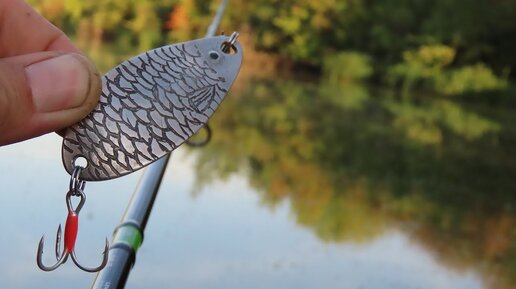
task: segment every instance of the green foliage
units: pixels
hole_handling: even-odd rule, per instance
[[[491,90],[498,90],[506,88],[507,82],[494,74],[490,68],[481,63],[469,66],[464,66],[460,68],[452,68],[451,63],[455,60],[456,50],[448,46],[442,45],[424,45],[415,50],[411,50],[403,52],[403,62],[397,64],[391,67],[388,72],[389,81],[391,85],[401,82],[404,94],[415,86],[423,87],[434,90],[438,92],[450,95],[462,94],[470,92],[481,92]]]
[[[492,70],[481,63],[453,70],[437,78],[436,83],[436,90],[450,95],[457,94],[462,94],[470,92],[481,92],[487,90],[499,90],[507,87],[507,82],[494,74]]]
[[[408,64],[413,64],[421,66],[427,72],[422,75],[424,76],[426,74],[431,75],[433,71],[441,69],[446,66],[450,64],[454,59],[456,52],[453,48],[443,45],[425,45],[420,47],[415,51],[407,51],[403,53],[403,57],[404,61]]]
[[[373,58],[376,65],[387,67],[398,62],[402,52],[429,43],[444,43],[455,48],[457,52],[456,64],[460,66],[481,61],[498,70],[506,66],[513,67],[516,63],[516,58],[513,53],[516,43],[510,36],[516,28],[516,23],[510,20],[516,18],[516,1],[506,0],[493,2],[488,0],[471,0],[441,1],[425,0],[417,1],[405,0],[387,1],[375,0],[371,1],[357,0],[294,1],[260,0],[252,2],[241,0],[232,2],[231,20],[241,25],[247,25],[252,29],[253,35],[258,46],[291,59],[313,63],[321,63],[327,53],[343,50],[351,50],[365,52]]]
[[[370,58],[364,53],[343,51],[335,54],[330,55],[325,57],[323,63],[323,70],[326,79],[333,83],[349,83],[357,80],[361,80],[367,78],[372,75],[373,69],[370,63]]]
[[[499,124],[475,113],[467,111],[457,104],[447,100],[437,100],[427,103],[416,105],[412,102],[407,101],[403,102],[391,101],[389,100],[385,102],[386,108],[394,114],[393,125],[403,131],[407,138],[422,144],[437,145],[442,144],[445,133],[450,132],[459,135],[465,139],[470,140],[478,139],[490,134],[494,134],[499,132],[501,128]]]
[[[232,2],[231,22],[250,28],[256,47],[279,55],[290,60],[320,65],[324,71],[338,71],[339,65],[332,63],[342,51],[355,51],[367,55],[374,66],[375,80],[385,80],[390,84],[401,83],[405,91],[414,88],[423,88],[449,94],[454,94],[503,88],[503,82],[497,76],[503,71],[508,72],[513,71],[516,64],[516,43],[511,36],[516,29],[516,22],[509,20],[516,18],[516,1],[506,0],[493,2],[488,0],[473,0],[439,1],[427,0],[415,1],[407,0],[385,1],[346,0],[338,1],[288,1],[261,0],[252,2],[241,0]],[[447,88],[460,86],[459,82],[466,83],[463,70],[470,74],[476,74],[478,87],[468,82],[462,90]],[[486,69],[480,73],[476,63],[483,63]]]
[[[404,91],[414,88],[425,88],[449,94],[458,94],[503,88],[506,83],[495,76],[502,74],[510,80],[516,64],[516,41],[513,36],[516,26],[516,2],[511,0],[492,1],[488,0],[419,0],[372,1],[360,0],[258,0],[254,1],[232,0],[219,29],[227,31],[240,30],[246,32],[255,48],[294,62],[318,66],[323,69],[328,77],[344,82],[370,75],[369,67],[374,66],[374,80],[383,80],[390,84],[401,83]],[[75,36],[80,46],[90,50],[98,49],[100,42],[107,40],[133,47],[139,51],[172,41],[180,41],[202,36],[211,20],[219,1],[183,0],[117,0],[95,1],[71,0],[28,0],[35,7],[56,24]],[[351,55],[349,51],[354,51],[361,54]],[[367,55],[368,61],[359,55]]]
[[[402,82],[403,90],[405,93],[415,85],[417,81],[423,82],[423,84],[427,84],[440,76],[444,68],[453,61],[456,53],[453,48],[443,45],[424,45],[415,50],[408,50],[403,53],[403,62],[392,66],[388,72],[389,82],[393,84],[400,81]]]
[[[318,96],[330,102],[336,106],[348,110],[359,110],[363,109],[365,105],[370,98],[370,95],[368,89],[359,83],[338,83],[326,82],[321,85],[319,91]]]
[[[108,39],[118,42],[127,42],[131,45],[136,45],[137,50],[141,51],[150,49],[157,45],[167,43],[166,35],[162,33],[168,14],[178,0],[162,0],[158,1],[148,0],[110,0],[98,1],[44,0],[28,0],[31,4],[51,21],[64,28],[70,29],[67,33],[76,35],[79,45],[92,49],[99,49],[100,43]]]
[[[301,0],[286,0],[282,1],[274,0],[263,0],[251,1],[240,0],[232,2],[230,14],[232,21],[251,27],[256,45],[261,49],[277,53],[295,61],[321,64],[325,52],[337,47],[333,44],[344,40],[346,34],[340,27],[347,21],[349,0],[323,0],[319,1]]]

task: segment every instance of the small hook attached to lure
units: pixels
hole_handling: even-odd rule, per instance
[[[93,268],[82,266],[77,259],[74,248],[78,231],[78,221],[79,213],[87,199],[84,193],[85,181],[79,179],[79,177],[82,167],[76,166],[72,174],[70,182],[70,188],[66,196],[66,201],[68,210],[68,214],[65,227],[64,242],[64,250],[61,252],[61,240],[62,236],[61,231],[61,225],[58,227],[56,239],[55,252],[57,261],[54,265],[47,266],[43,264],[42,259],[44,243],[44,235],[40,240],[37,253],[37,264],[40,269],[44,271],[50,271],[54,270],[67,261],[68,257],[70,256],[73,262],[82,270],[88,272],[96,272],[101,270],[107,265],[109,250],[109,244],[107,238],[104,250],[102,263],[98,266]],[[72,197],[80,197],[80,201],[74,209],[72,202]]]

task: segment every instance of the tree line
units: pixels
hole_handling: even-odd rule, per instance
[[[516,61],[516,40],[513,36],[516,31],[516,2],[511,0],[422,0],[418,1],[404,0],[385,1],[375,0],[258,0],[252,1],[232,0],[221,27],[245,31],[253,41],[254,47],[246,48],[270,53],[295,67],[303,67],[323,77],[340,83],[367,79],[407,91],[413,88],[421,88],[447,95],[456,95],[506,89],[511,82]],[[94,1],[72,0],[30,0],[29,2],[54,23],[78,39],[91,45],[107,42],[115,43],[126,50],[142,51],[163,44],[202,36],[213,16],[219,1],[184,0],[116,0]]]

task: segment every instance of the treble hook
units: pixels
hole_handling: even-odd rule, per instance
[[[44,243],[44,235],[40,240],[37,253],[37,264],[40,269],[44,271],[50,271],[54,270],[67,261],[69,255],[76,266],[84,271],[89,272],[96,272],[102,270],[106,265],[108,260],[109,244],[107,238],[106,239],[105,247],[103,253],[103,258],[102,263],[98,266],[93,268],[82,266],[77,259],[74,248],[78,231],[78,221],[79,213],[85,203],[86,197],[83,191],[85,185],[84,181],[79,179],[79,175],[82,168],[78,166],[76,166],[73,171],[70,183],[70,189],[66,195],[66,202],[68,210],[68,214],[65,225],[64,244],[64,248],[61,252],[61,240],[62,236],[61,231],[61,225],[58,227],[56,239],[55,252],[57,262],[49,267],[43,264],[42,259]],[[71,199],[73,195],[80,198],[78,205],[74,209]]]

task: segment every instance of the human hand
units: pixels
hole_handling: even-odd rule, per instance
[[[75,123],[84,117],[94,108],[98,101],[101,83],[99,74],[93,64],[85,57],[81,55],[79,49],[68,39],[66,35],[36,12],[22,0],[0,0],[0,145],[13,143],[61,129]]]

